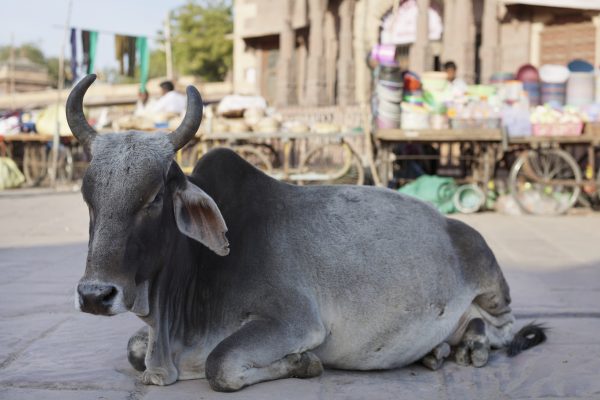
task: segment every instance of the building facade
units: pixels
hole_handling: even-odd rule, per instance
[[[564,64],[576,58],[583,59],[595,65],[600,65],[600,0],[293,0],[234,0],[234,90],[239,93],[263,95],[272,105],[344,105],[365,102],[370,97],[371,75],[366,59],[375,44],[395,45],[398,60],[401,65],[418,73],[438,69],[444,61],[452,60],[457,63],[459,76],[471,83],[488,82],[494,72],[515,72],[521,65]]]

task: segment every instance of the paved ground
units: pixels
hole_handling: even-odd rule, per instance
[[[126,359],[125,350],[127,339],[142,323],[133,316],[97,317],[76,312],[73,307],[73,287],[83,272],[87,237],[87,212],[78,194],[25,193],[28,195],[0,195],[0,399],[244,399],[411,399],[600,398],[600,214],[556,218],[510,217],[492,214],[461,217],[482,232],[498,256],[512,289],[514,304],[520,324],[535,318],[551,327],[548,342],[513,359],[494,353],[489,365],[482,369],[466,368],[448,362],[441,371],[431,372],[419,366],[391,371],[367,373],[328,371],[320,378],[305,380],[290,379],[256,385],[233,395],[213,393],[204,380],[181,382],[167,388],[147,387],[139,384]]]

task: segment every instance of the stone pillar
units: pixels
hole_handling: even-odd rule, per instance
[[[355,6],[355,0],[343,0],[339,7],[340,26],[339,41],[338,82],[338,104],[342,105],[355,104],[355,63],[353,51],[353,25]]]
[[[482,83],[488,83],[493,73],[498,72],[500,67],[499,31],[498,8],[497,0],[484,0],[482,27],[482,45],[480,50],[481,64],[481,79]]]
[[[454,15],[455,9],[455,0],[444,0],[443,19],[443,29],[442,46],[443,44],[442,53],[442,63],[452,59],[454,55],[455,49],[454,50],[455,44],[455,19]]]
[[[318,106],[326,104],[327,100],[326,85],[326,76],[324,52],[324,29],[325,15],[327,4],[327,0],[309,0],[309,17],[310,21],[309,42],[309,50],[307,70],[306,92],[305,101],[307,106]]]
[[[455,34],[454,39],[456,47],[453,56],[458,68],[457,75],[468,83],[473,83],[475,76],[475,25],[473,11],[473,0],[456,0],[454,12],[456,23],[454,31]]]
[[[430,0],[417,0],[418,14],[417,22],[416,39],[410,48],[409,59],[409,69],[418,73],[431,70],[432,68],[432,63],[429,46],[429,16]]]
[[[286,13],[282,26],[279,38],[278,82],[277,87],[276,105],[281,106],[291,105],[296,103],[296,85],[295,78],[296,78],[294,57],[295,49],[295,32],[292,25],[294,0],[280,0],[285,2],[284,9]]]

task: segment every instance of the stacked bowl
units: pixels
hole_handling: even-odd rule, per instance
[[[378,103],[377,120],[377,124],[378,128],[399,128],[401,119],[401,109],[400,104],[402,101],[403,89],[402,72],[398,66],[380,65],[379,78],[376,89]]]
[[[523,90],[527,93],[529,100],[530,106],[535,106],[540,105],[541,98],[540,97],[541,89],[540,80],[540,76],[536,67],[530,64],[527,64],[520,67],[517,73],[517,80],[521,81],[523,86]]]

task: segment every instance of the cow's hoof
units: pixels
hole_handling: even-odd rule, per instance
[[[319,376],[323,373],[323,368],[322,364],[320,360],[317,356],[310,352],[306,352],[299,354],[291,354],[286,356],[286,360],[295,366],[292,376],[299,378],[310,378],[314,377]]]
[[[489,357],[489,347],[482,343],[476,342],[471,345],[463,344],[459,345],[455,350],[455,361],[460,365],[467,366],[471,365],[475,367],[482,367],[486,365],[488,361]]]
[[[426,367],[434,371],[442,367],[445,359],[449,356],[451,352],[451,348],[448,344],[444,342],[439,345],[435,348],[426,356],[421,360],[422,364]]]
[[[143,384],[150,385],[165,386],[174,383],[177,379],[177,373],[170,373],[164,369],[154,369],[152,370],[147,370],[142,373],[141,380]]]

